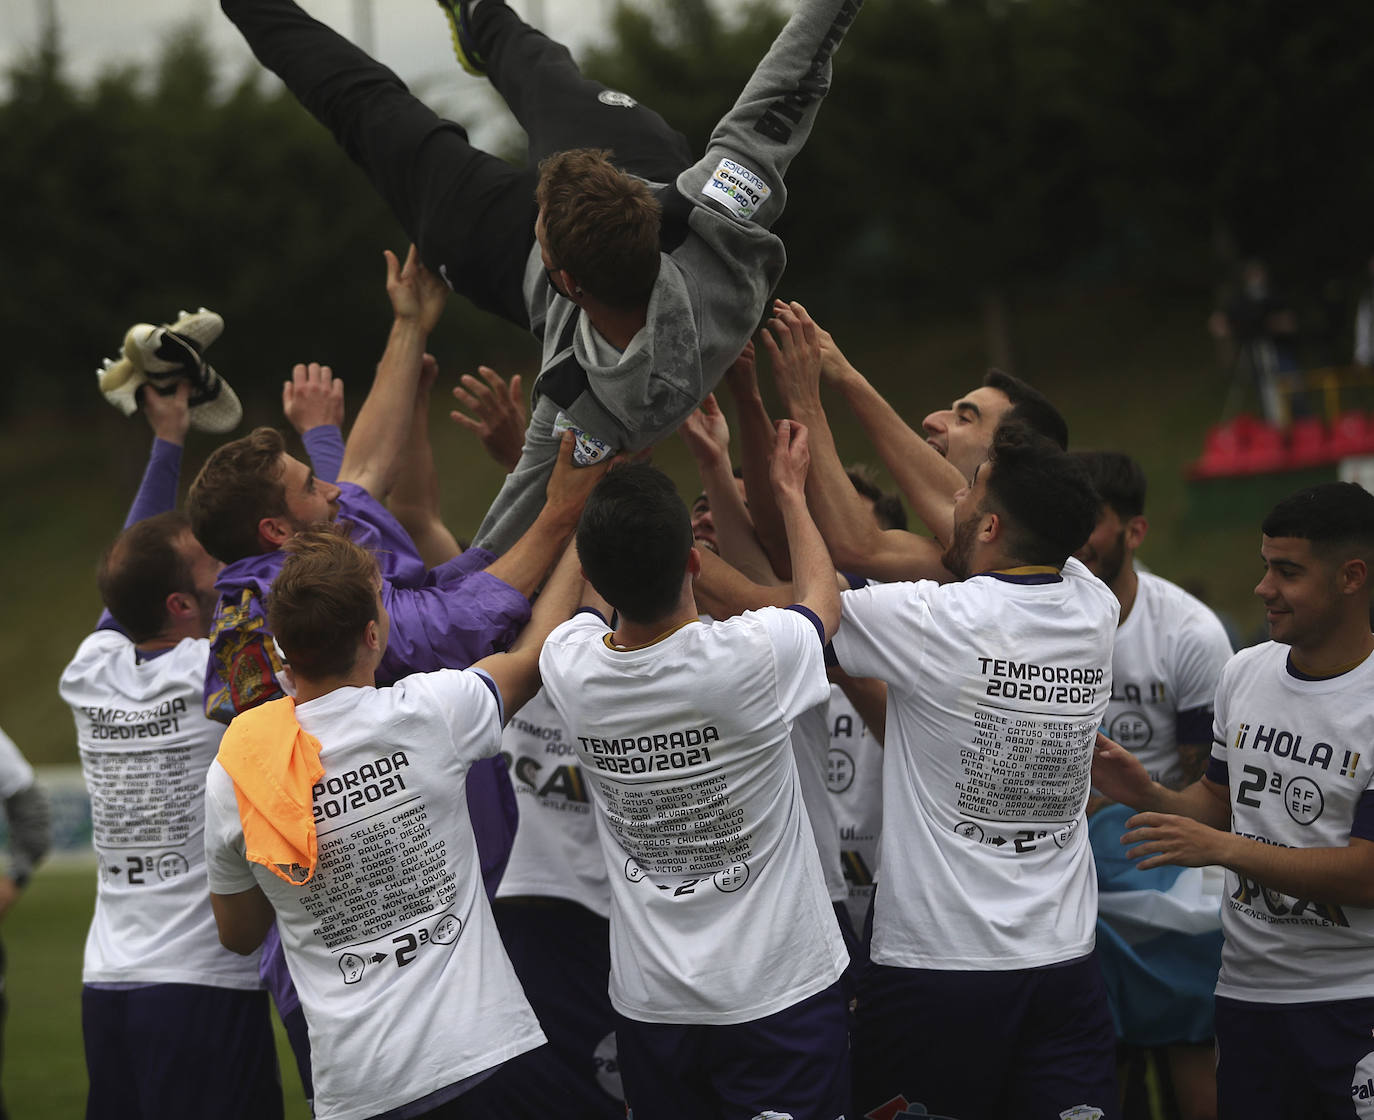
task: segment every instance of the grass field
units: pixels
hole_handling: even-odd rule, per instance
[[[60,864],[42,868],[3,925],[2,935],[8,960],[9,1017],[5,1027],[3,1090],[8,1113],[16,1120],[64,1120],[83,1116],[87,1089],[81,1030],[81,968],[84,942],[93,907],[95,888],[95,864]],[[294,1061],[279,1023],[275,1023],[287,1120],[310,1120]]]

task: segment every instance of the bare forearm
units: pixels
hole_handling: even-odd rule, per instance
[[[1147,791],[1125,804],[1141,812],[1154,812],[1189,817],[1215,829],[1224,831],[1229,829],[1231,816],[1228,789],[1203,778],[1182,789],[1174,790],[1153,781]]]
[[[396,478],[388,503],[390,510],[406,530],[427,568],[435,567],[459,554],[461,549],[453,535],[444,524],[441,517],[438,473],[435,467],[429,433],[427,395],[422,393],[417,396],[408,438],[400,454]]]
[[[354,482],[379,500],[384,499],[394,483],[402,450],[407,439],[426,341],[427,333],[415,319],[396,319],[393,324],[386,348],[378,365],[373,385],[359,413],[347,442],[340,480]]]
[[[1374,908],[1374,843],[1353,837],[1349,847],[1302,848],[1282,847],[1226,832],[1219,837],[1216,863],[1283,894],[1313,902]]]
[[[532,596],[560,555],[576,528],[576,520],[546,505],[529,529],[500,557],[485,569],[490,574],[502,580],[528,597]]]
[[[784,524],[792,564],[795,601],[811,609],[822,622],[827,640],[834,635],[840,621],[840,600],[835,569],[824,541],[808,509],[803,494],[777,492],[778,507]]]
[[[932,447],[921,434],[912,429],[882,395],[859,372],[848,366],[848,373],[836,383],[850,407],[915,513],[939,540],[948,544],[952,533],[954,495],[967,484],[961,473]]]
[[[720,459],[709,463],[699,462],[700,477],[710,508],[720,556],[751,579],[762,584],[776,583],[778,578],[756,534],[750,511],[741,498],[728,460]]]
[[[702,549],[702,571],[694,586],[695,599],[699,610],[717,619],[729,618],[748,610],[755,610],[765,606],[785,607],[797,602],[791,582],[765,585],[754,582],[720,557]]]
[[[811,513],[836,565],[846,570],[863,571],[862,563],[879,549],[881,531],[847,476],[838,454],[825,412],[817,399],[799,398],[794,402],[788,402],[789,415],[807,427],[810,441],[811,463],[806,485],[806,492]]]
[[[544,641],[555,628],[572,616],[582,597],[584,586],[575,548],[568,546],[535,603],[528,623],[508,652],[495,654],[478,662],[475,667],[488,672],[497,683],[508,718],[533,697],[540,687],[539,658]]]
[[[838,685],[859,716],[868,732],[880,746],[885,745],[885,734],[887,691],[886,683],[875,678],[861,678],[851,676],[836,665],[829,670],[831,682]]]
[[[785,527],[769,481],[768,452],[773,440],[773,425],[760,395],[754,392],[735,394],[741,445],[741,463],[753,532],[767,557],[772,572],[780,579],[791,579],[791,560],[787,548]]]

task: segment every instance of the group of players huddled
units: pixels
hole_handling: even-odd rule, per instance
[[[221,323],[208,311],[130,333],[124,357],[149,375],[135,399],[157,438],[129,518],[99,566],[105,613],[63,674],[93,809],[99,885],[82,975],[89,1118],[279,1117],[284,1109],[266,993],[271,992],[319,1120],[381,1117],[1068,1120],[1122,1117],[1119,1045],[1160,1048],[1178,1116],[1374,1117],[1374,640],[1369,627],[1374,497],[1354,484],[1323,484],[1279,502],[1262,525],[1263,598],[1271,641],[1234,655],[1221,622],[1197,599],[1133,562],[1146,534],[1144,474],[1119,451],[1069,452],[1066,423],[1041,392],[1000,371],[913,429],[798,304],[773,299],[786,256],[775,233],[789,163],[808,137],[859,0],[801,0],[700,156],[653,111],[580,75],[569,55],[497,0],[441,0],[463,66],[488,76],[531,137],[527,169],[491,158],[411,95],[396,76],[287,0],[222,0],[254,51],[363,168],[415,244],[405,262],[386,256],[393,329],[346,441],[342,384],[319,364],[295,367],[283,403],[309,462],[267,427],[217,447],[176,509],[182,446],[198,412],[232,395],[203,359]],[[462,378],[463,422],[509,473],[469,548],[442,521],[427,422],[438,366],[425,347],[451,290],[531,331],[543,346],[531,406],[493,370]],[[908,532],[903,504],[839,460],[822,404],[822,387],[852,410],[927,535]],[[700,469],[703,493],[689,506],[642,452],[679,431]],[[756,348],[767,358],[785,419],[770,418],[756,376]],[[718,383],[733,397],[738,469]]]

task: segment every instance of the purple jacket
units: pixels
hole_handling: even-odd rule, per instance
[[[526,597],[503,581],[480,570],[495,559],[482,549],[470,549],[428,572],[402,527],[383,506],[355,484],[343,483],[338,517],[354,524],[353,540],[376,553],[383,579],[382,600],[392,621],[388,646],[376,676],[379,684],[389,684],[405,675],[447,667],[462,668],[508,645],[529,620],[530,606]],[[266,627],[265,599],[286,557],[277,551],[243,558],[224,566],[215,585],[220,594],[211,633],[211,657],[207,669],[205,703],[207,716],[227,723],[235,713],[285,694],[278,680],[283,667]]]
[[[378,684],[388,684],[408,674],[446,667],[463,668],[509,645],[529,619],[530,605],[525,596],[499,579],[480,570],[495,558],[485,550],[470,549],[428,572],[404,529],[382,505],[355,484],[343,483],[339,517],[353,523],[353,540],[375,552],[383,577],[382,600],[392,620],[388,648],[377,673]],[[283,667],[266,626],[265,597],[286,556],[280,551],[245,558],[225,566],[216,583],[220,595],[211,632],[211,654],[207,667],[205,702],[207,716],[227,723],[238,712],[284,694],[277,676]],[[467,799],[488,895],[492,896],[508,861],[518,816],[514,793],[504,761],[499,757],[474,764],[467,777]]]

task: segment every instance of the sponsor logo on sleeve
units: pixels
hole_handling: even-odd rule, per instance
[[[771,195],[773,189],[762,177],[732,159],[722,158],[702,190],[702,194],[723,206],[736,217],[745,220],[753,220],[759,209]]]

